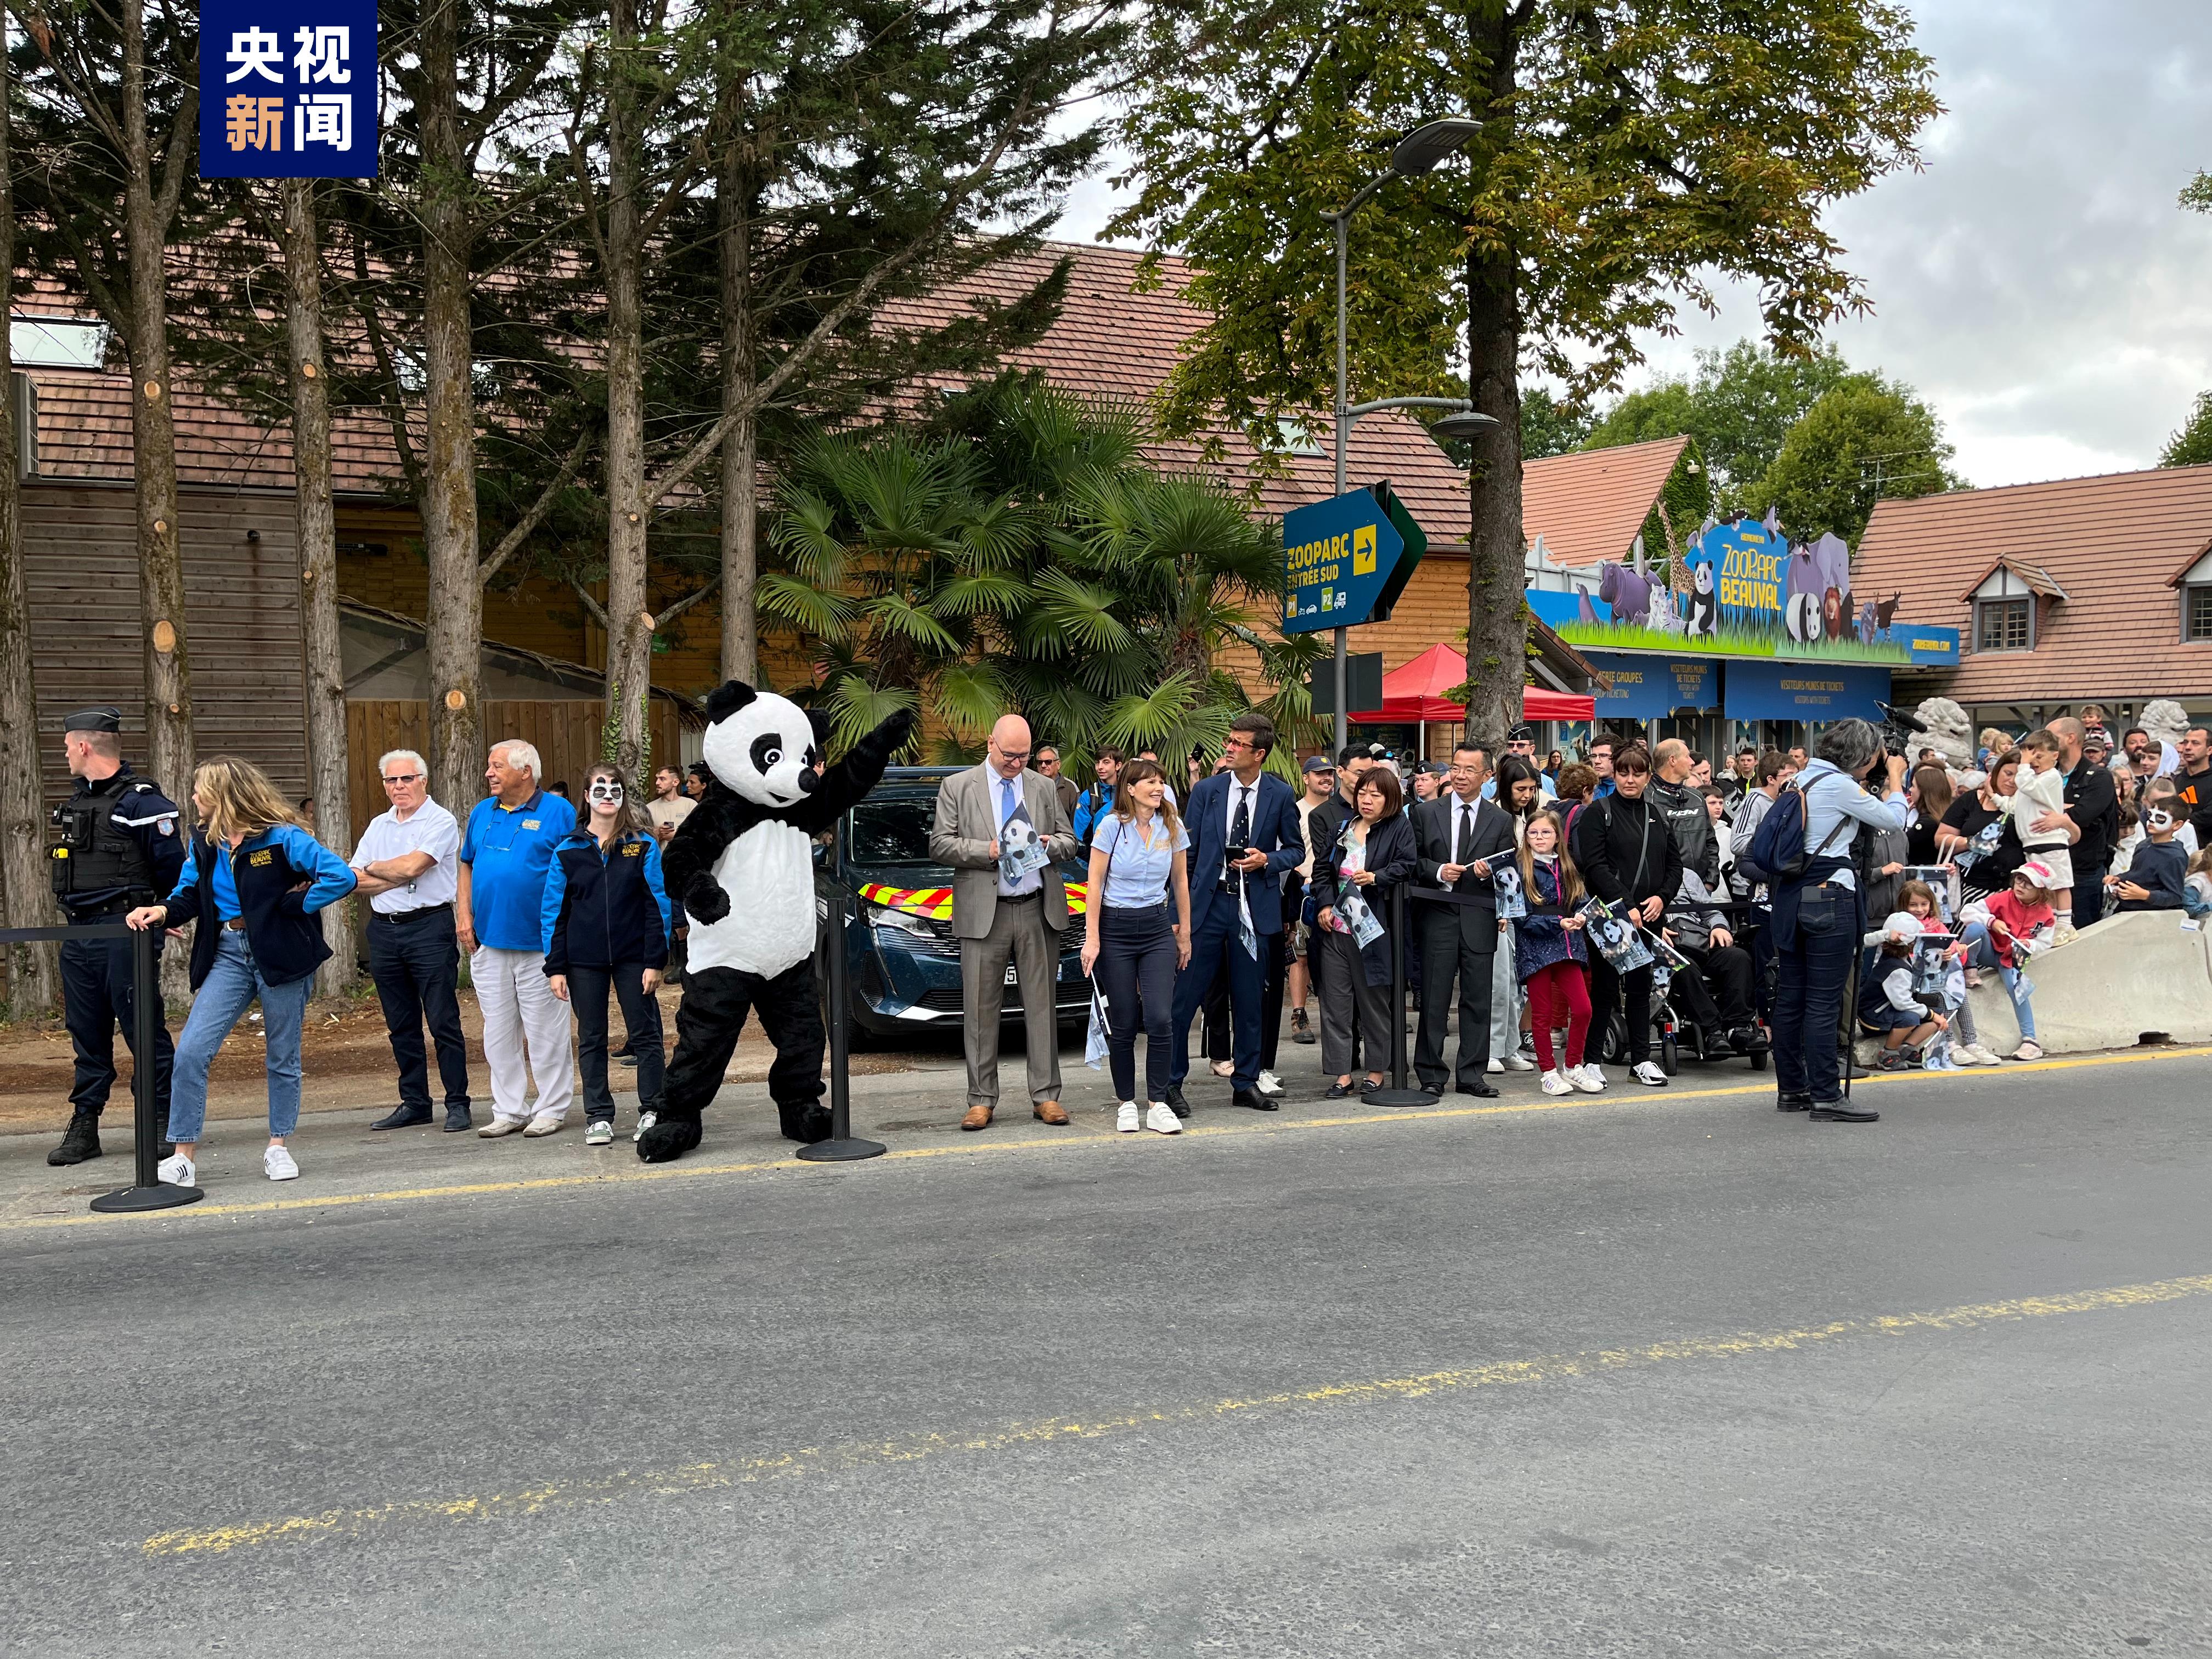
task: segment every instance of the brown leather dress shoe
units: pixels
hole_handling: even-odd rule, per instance
[[[1070,1121],[1067,1113],[1057,1100],[1036,1103],[1033,1109],[1035,1117],[1048,1125],[1066,1126]]]
[[[969,1106],[959,1126],[964,1131],[978,1131],[988,1127],[993,1121],[994,1109],[986,1103]]]

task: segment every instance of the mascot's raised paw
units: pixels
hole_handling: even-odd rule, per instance
[[[670,1115],[664,1112],[654,1124],[639,1137],[636,1143],[638,1155],[642,1161],[650,1163],[672,1162],[699,1146],[702,1137],[701,1119],[696,1115]]]

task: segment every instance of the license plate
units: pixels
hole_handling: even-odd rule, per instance
[[[1017,967],[1012,964],[1009,964],[1006,971],[1005,983],[1008,986],[1016,986],[1018,982],[1018,973]]]

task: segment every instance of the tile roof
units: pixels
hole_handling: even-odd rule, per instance
[[[2045,701],[2198,696],[2212,690],[2212,642],[2184,643],[2171,578],[2212,548],[2212,465],[2147,471],[1878,502],[1853,562],[1854,586],[1869,596],[1901,594],[1897,615],[1923,623],[1959,627],[1966,635],[1961,665],[1942,681],[1943,694],[1966,702],[2023,696]],[[1971,605],[1965,594],[2002,561],[2024,575],[2032,568],[2069,597],[2042,599],[2034,651],[1981,653],[1972,650]]]
[[[1522,468],[1522,516],[1525,532],[1532,544],[1540,535],[1551,563],[1566,568],[1626,558],[1689,441],[1684,435],[1597,450],[1578,452],[1525,462]],[[1685,541],[1696,532],[1694,524],[1676,527]]]

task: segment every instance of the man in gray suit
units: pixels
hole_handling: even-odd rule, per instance
[[[1059,863],[1082,852],[1053,782],[1028,769],[1032,738],[1025,720],[1008,714],[994,725],[984,763],[947,778],[940,787],[930,842],[932,857],[953,869],[952,929],[961,945],[969,1108],[961,1127],[979,1131],[991,1123],[999,1097],[998,1059],[1007,958],[1015,963],[1024,1009],[1029,1085],[1035,1117],[1050,1125],[1070,1121],[1061,1104],[1055,998],[1061,939],[1069,917]],[[1041,846],[1050,862],[1012,872],[1001,855],[1032,843]]]

